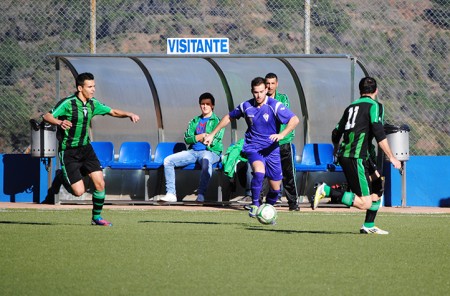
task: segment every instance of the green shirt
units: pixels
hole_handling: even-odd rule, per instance
[[[346,108],[341,119],[335,128],[339,137],[343,137],[338,154],[344,157],[351,158],[367,159],[371,153],[374,153],[374,148],[372,144],[373,137],[378,142],[385,138],[383,127],[384,110],[382,105],[369,97],[361,97]]]
[[[52,111],[50,111],[54,117],[63,120],[69,120],[72,124],[72,128],[65,130],[58,128],[59,149],[62,150],[84,146],[90,143],[89,134],[89,129],[92,118],[96,115],[102,115],[109,114],[113,110],[109,107],[101,103],[96,98],[91,98],[85,103],[74,94],[59,101]]]
[[[230,178],[233,178],[235,174],[235,170],[237,163],[241,161],[244,162],[248,162],[247,158],[243,157],[241,154],[243,146],[245,142],[246,141],[242,138],[235,143],[229,146],[225,154],[222,158],[223,169],[225,174]]]
[[[197,126],[201,119],[201,116],[195,116],[188,124],[187,130],[184,135],[184,140],[187,145],[189,145],[189,149],[192,149],[192,145],[197,142],[195,138],[195,133]],[[222,154],[223,146],[222,139],[224,135],[225,129],[223,128],[215,135],[210,145],[207,146],[207,150],[217,154],[218,155]],[[206,127],[206,132],[207,134],[211,133],[214,129],[219,123],[221,119],[220,119],[214,112],[208,121],[207,120]]]
[[[290,109],[290,102],[287,95],[286,94],[282,94],[277,91],[275,93],[274,99],[282,103],[288,108]],[[280,145],[286,144],[292,142],[295,136],[295,129],[292,131],[281,140],[279,142]],[[280,126],[280,132],[284,130],[286,127],[285,123]]]

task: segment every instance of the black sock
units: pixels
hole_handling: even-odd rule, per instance
[[[342,202],[342,198],[344,194],[345,191],[341,188],[334,188],[330,187],[330,193],[331,203],[340,203]]]
[[[371,210],[367,210],[365,219],[364,226],[369,227],[373,227],[374,225],[374,221],[377,214],[378,210],[375,211]]]

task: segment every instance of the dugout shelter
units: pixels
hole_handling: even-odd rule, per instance
[[[96,83],[96,99],[114,108],[128,110],[139,115],[141,119],[137,124],[103,116],[96,116],[93,121],[91,140],[96,141],[109,141],[113,143],[117,154],[122,143],[128,141],[144,141],[150,143],[153,151],[159,142],[183,142],[183,135],[189,120],[199,114],[198,98],[201,93],[210,92],[216,98],[215,113],[221,117],[242,102],[252,97],[250,83],[253,78],[272,72],[279,77],[279,91],[288,95],[293,112],[300,118],[294,142],[296,149],[296,161],[300,162],[304,145],[308,143],[331,143],[330,134],[346,106],[359,97],[358,84],[361,78],[368,75],[362,63],[350,55],[226,55],[206,56],[198,55],[126,54],[78,54],[54,53],[49,55],[55,59],[56,79],[56,101],[73,92],[75,76],[83,72],[90,72],[94,74]],[[108,198],[128,196],[132,199],[143,200],[144,190],[149,190],[151,196],[165,190],[156,176],[151,176],[146,187],[143,183],[142,172],[122,172],[118,173],[107,171],[105,177],[108,190]],[[246,125],[244,120],[237,120],[227,126],[223,142],[225,149],[244,135]],[[177,194],[188,195],[195,189],[199,177],[194,171],[184,172],[185,176],[177,176]],[[211,181],[207,195],[213,200],[217,197],[218,176],[214,176]]]

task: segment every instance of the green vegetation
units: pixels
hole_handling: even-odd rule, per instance
[[[288,30],[292,27],[293,19],[289,17],[292,13],[291,10],[287,9],[277,9],[279,10],[275,10],[272,14],[272,18],[268,23],[271,28],[275,31],[283,31]]]
[[[6,38],[4,41],[0,42],[0,85],[13,85],[21,75],[21,71],[30,65],[26,58],[27,52],[22,49],[19,45],[18,41],[12,38]]]
[[[446,295],[450,287],[448,276],[450,269],[448,254],[450,214],[379,214],[378,224],[391,232],[388,236],[359,235],[359,228],[364,218],[364,213],[296,213],[280,212],[277,226],[264,226],[241,211],[105,210],[104,216],[114,222],[114,227],[96,227],[89,225],[90,210],[6,210],[2,209],[0,222],[2,275],[0,289],[4,295],[87,295],[93,293],[107,295],[344,295]]]
[[[0,100],[0,108],[3,112],[0,137],[7,139],[12,144],[12,151],[19,151],[23,153],[28,146],[30,135],[30,126],[28,120],[24,121],[16,122],[17,114],[27,114],[28,118],[31,118],[31,108],[26,91],[17,89],[7,86],[0,86],[0,92],[4,99]],[[28,133],[22,132],[26,130]]]

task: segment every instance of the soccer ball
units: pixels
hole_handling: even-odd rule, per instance
[[[260,223],[265,224],[274,224],[277,218],[277,210],[272,205],[268,204],[262,204],[258,209],[256,215],[256,217]]]

